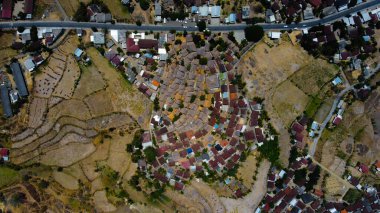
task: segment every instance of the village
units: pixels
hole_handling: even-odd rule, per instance
[[[269,48],[278,46],[285,40],[290,40],[293,46],[299,45],[312,56],[322,58],[340,69],[326,85],[332,92],[333,101],[322,121],[304,112],[292,121],[290,126],[285,126],[290,135],[290,149],[289,165],[282,165],[279,161],[279,134],[272,124],[262,97],[248,98],[246,81],[238,70],[241,59],[256,45],[245,32],[232,31],[228,33],[210,31],[207,26],[238,24],[244,21],[264,21],[268,23],[291,23],[320,18],[354,7],[348,0],[326,1],[311,0],[309,1],[269,1],[263,16],[253,18],[250,6],[242,6],[241,10],[223,11],[223,5],[188,1],[184,2],[186,14],[175,21],[169,11],[170,1],[154,2],[154,22],[166,25],[175,22],[183,27],[183,31],[174,30],[163,32],[111,29],[66,29],[58,27],[18,27],[13,33],[14,37],[11,48],[19,53],[0,68],[0,93],[3,117],[8,120],[17,119],[35,91],[42,97],[51,94],[50,87],[62,79],[58,71],[49,67],[49,59],[57,60],[59,69],[68,70],[66,58],[55,58],[63,52],[58,47],[66,42],[69,37],[79,41],[71,55],[76,61],[67,61],[79,66],[79,78],[85,69],[92,66],[94,58],[91,52],[95,47],[97,55],[107,60],[109,67],[121,76],[127,85],[134,88],[149,100],[152,107],[147,127],[135,132],[133,140],[125,148],[138,169],[128,182],[135,189],[156,198],[160,197],[167,187],[183,194],[191,180],[220,186],[224,191],[224,197],[237,199],[242,198],[251,192],[251,187],[247,187],[244,179],[237,175],[239,168],[253,152],[258,167],[264,159],[272,164],[266,179],[266,194],[255,212],[380,212],[380,190],[374,182],[368,183],[366,178],[380,176],[380,159],[365,161],[360,158],[352,160],[347,154],[338,153],[341,159],[329,167],[324,166],[318,150],[325,142],[325,133],[333,134],[345,127],[345,121],[351,118],[352,105],[359,101],[376,100],[371,96],[378,89],[378,82],[374,83],[380,66],[372,56],[378,54],[376,31],[380,25],[380,8],[372,8],[348,15],[333,23],[300,29],[266,30],[263,40]],[[11,0],[2,3],[2,19],[22,18],[33,19],[33,1],[26,0],[13,3],[25,5],[21,7],[14,6]],[[90,4],[86,5],[85,17],[89,22],[104,23],[115,22],[110,12],[101,4]],[[0,156],[5,165],[12,165],[12,150],[1,145]],[[329,177],[339,183],[340,191],[334,196],[327,192]],[[48,67],[52,72],[42,81],[35,77]],[[186,32],[189,25],[198,27],[199,32]],[[368,151],[366,145],[356,144],[355,149]],[[143,118],[139,117],[135,122],[143,126]],[[251,180],[256,180],[257,170]],[[123,4],[129,5],[130,1],[122,1]],[[74,88],[79,84],[76,79]]]

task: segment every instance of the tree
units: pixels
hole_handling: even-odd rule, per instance
[[[201,57],[199,61],[200,65],[207,65],[208,61],[209,60],[205,57]]]
[[[318,165],[313,172],[308,175],[309,179],[309,180],[306,184],[305,186],[307,191],[311,191],[313,189],[314,185],[316,185],[320,177],[320,168]]]
[[[22,33],[25,29],[26,28],[22,26],[18,26],[20,27],[17,27],[17,31],[20,33]]]
[[[139,20],[137,20],[136,23],[137,26],[141,26],[142,24],[143,23]]]
[[[201,33],[202,32],[206,29],[206,23],[203,19],[201,22],[200,20],[197,24],[198,29]]]
[[[31,39],[33,42],[38,41],[38,31],[36,26],[32,26],[30,31]]]
[[[78,9],[74,15],[74,17],[73,17],[75,21],[81,22],[85,22],[89,21],[89,18],[87,16],[87,9],[86,5],[82,2],[81,1]]]
[[[24,12],[20,11],[17,16],[18,16],[19,19],[24,20],[26,19],[26,14]]]
[[[18,192],[14,193],[11,197],[10,202],[10,204],[16,207],[25,202],[26,198],[26,195],[25,194],[20,192]]]
[[[149,9],[150,5],[150,1],[148,0],[140,0],[139,3],[141,8],[145,11]]]
[[[156,156],[156,150],[155,148],[150,146],[151,147],[146,147],[148,148],[144,149],[144,154],[148,163],[152,163],[155,160]]]
[[[247,40],[252,42],[256,42],[260,41],[263,36],[264,36],[264,31],[262,27],[257,25],[253,25],[245,28],[244,33],[245,31],[245,36]]]
[[[156,97],[154,100],[154,110],[157,111],[160,109],[159,103],[159,99]]]
[[[43,189],[45,189],[49,186],[49,182],[48,182],[45,180],[41,180],[39,183],[39,187]]]
[[[277,164],[279,159],[280,151],[278,140],[278,139],[277,135],[274,140],[269,141],[265,142],[262,146],[261,145],[258,149],[263,156],[264,157],[268,159],[271,163],[276,164]]]

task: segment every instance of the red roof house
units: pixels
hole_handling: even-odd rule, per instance
[[[11,19],[12,17],[12,9],[13,1],[11,0],[4,0],[2,6],[2,18],[5,19]]]
[[[127,41],[127,45],[126,43],[127,48],[127,52],[132,53],[138,53],[140,50],[139,44],[138,46],[134,41],[133,38],[128,38]]]
[[[33,0],[25,0],[24,8],[24,12],[27,16],[27,18],[32,18],[31,16],[33,12]]]

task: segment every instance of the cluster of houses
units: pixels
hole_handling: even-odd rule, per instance
[[[8,118],[13,116],[15,111],[16,111],[18,106],[16,104],[21,100],[27,98],[29,94],[24,75],[23,67],[22,69],[21,65],[17,62],[12,62],[10,65],[11,74],[12,74],[15,85],[12,85],[6,73],[2,71],[0,73],[0,88],[1,100],[4,116],[4,117]]]
[[[111,13],[105,12],[103,10],[100,5],[95,4],[91,4],[87,6],[87,16],[90,21],[90,22],[105,23],[110,22],[112,21],[112,17]]]
[[[12,19],[13,17],[18,18],[20,12],[24,14],[26,19],[31,19],[33,14],[34,2],[33,0],[25,0],[21,1],[11,0],[3,0],[1,4],[1,18],[4,19]],[[16,8],[21,8],[21,10],[16,10],[15,4],[22,4],[22,6]]]
[[[306,143],[306,139],[307,133],[306,131],[309,120],[306,116],[302,116],[301,118],[293,122],[293,123],[291,126],[291,133],[294,139],[293,140],[295,141],[296,145],[297,148],[303,150],[305,147]]]
[[[333,213],[340,212],[344,213],[353,212],[380,212],[380,207],[379,198],[380,194],[379,189],[371,186],[361,187],[363,191],[363,196],[353,203],[348,204],[341,201],[335,202],[326,201],[322,190],[315,188],[310,191],[306,191],[306,185],[309,180],[307,177],[301,177],[296,180],[295,175],[296,171],[302,169],[306,169],[307,173],[313,173],[317,167],[308,157],[298,157],[290,166],[287,170],[276,171],[274,168],[268,175],[267,185],[268,191],[262,202],[262,204],[256,211],[256,213],[265,212],[293,212],[297,213],[302,212],[312,213],[317,212],[328,212]],[[352,177],[350,181],[354,186],[359,185],[358,180]]]
[[[177,53],[181,56],[182,63],[170,63],[167,73],[163,73],[161,66],[165,65],[166,61],[161,59],[161,54],[155,57],[144,55],[138,57],[144,59],[146,66],[140,72],[135,83],[140,91],[151,97],[158,97],[162,110],[157,111],[150,122],[154,140],[149,132],[144,132],[142,145],[144,149],[151,146],[156,146],[157,156],[151,165],[142,159],[138,162],[139,168],[145,171],[149,166],[154,177],[164,184],[172,185],[176,190],[182,190],[186,181],[195,173],[201,173],[207,177],[213,170],[218,176],[232,169],[238,164],[241,157],[248,150],[256,148],[272,138],[265,129],[260,117],[262,110],[262,104],[245,99],[238,90],[238,86],[232,83],[236,81],[236,72],[232,67],[238,60],[234,54],[240,51],[236,45],[224,37],[229,46],[222,58],[220,52],[215,49],[210,51],[208,41],[204,47],[196,48],[192,35],[181,36],[177,38],[186,41],[175,45],[176,35],[169,33],[164,36],[171,45],[170,49],[167,53],[169,58],[174,58]],[[241,197],[249,190],[233,177],[228,177],[224,182],[235,197]],[[126,52],[137,55],[136,49],[141,48],[141,40],[143,36],[134,34],[127,38]],[[199,65],[200,56],[207,58],[207,65]],[[150,63],[158,63],[156,70],[150,70]],[[158,45],[149,40],[148,45]],[[115,52],[111,50],[108,54],[113,56]],[[215,39],[210,37],[204,39]],[[129,44],[128,40],[133,41]]]
[[[54,27],[52,28],[45,27],[41,28],[37,28],[37,35],[36,35],[39,40],[42,40],[43,45],[49,46],[53,44],[59,37],[62,33],[63,32],[62,28],[58,28]],[[22,31],[23,32],[17,31],[17,39],[15,43],[21,43],[25,45],[32,41],[31,28],[27,28]]]
[[[336,112],[331,119],[331,123],[333,127],[337,126],[342,122],[344,110],[345,110],[346,104],[344,100],[340,100],[337,106]]]

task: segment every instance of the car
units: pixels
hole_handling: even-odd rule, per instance
[[[285,25],[284,28],[288,28],[288,25]]]
[[[308,25],[305,24],[301,26],[305,27]]]

